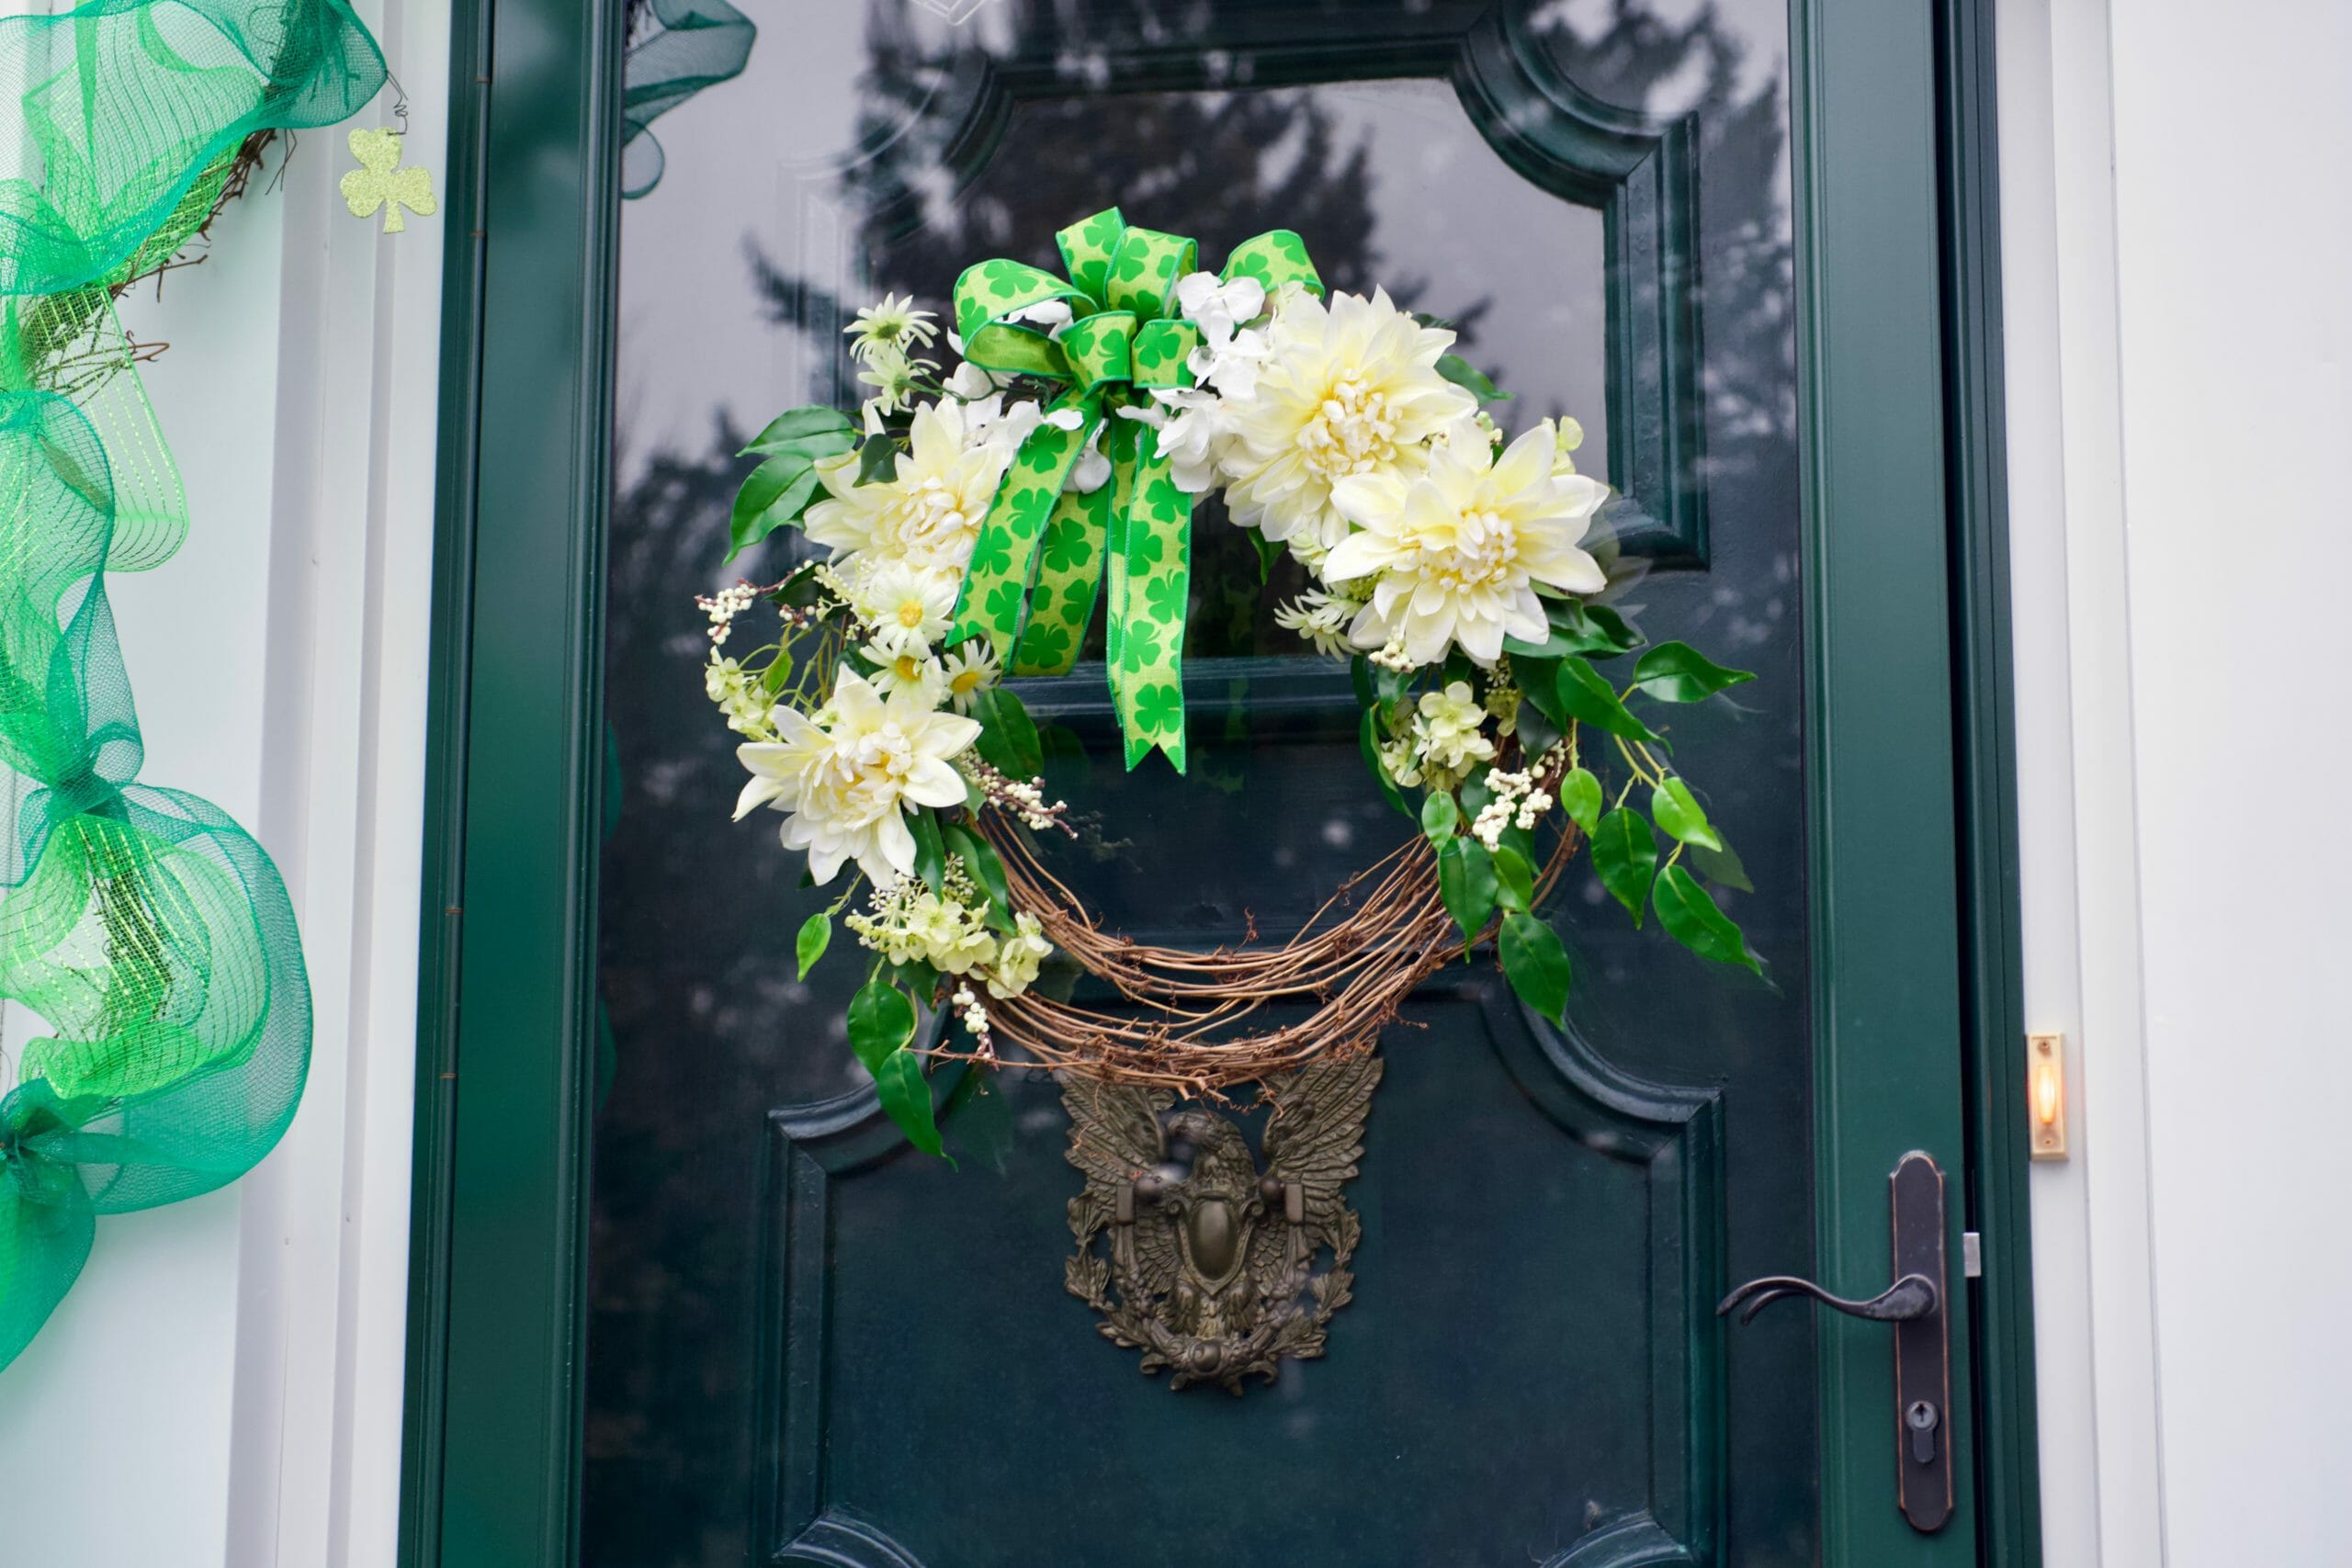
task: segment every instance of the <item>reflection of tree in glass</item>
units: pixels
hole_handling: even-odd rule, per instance
[[[716,426],[706,452],[655,452],[613,506],[607,570],[605,705],[618,751],[622,813],[603,863],[599,975],[620,1058],[596,1131],[582,1562],[589,1568],[684,1568],[747,1562],[753,1466],[773,1462],[752,1433],[752,1277],[763,1110],[853,1087],[846,1050],[809,1033],[809,1021],[836,1017],[856,966],[834,962],[797,987],[779,958],[819,895],[795,887],[800,869],[752,823],[723,830],[741,774],[727,734],[701,696],[702,629],[682,598],[723,556],[742,432]],[[870,283],[943,304],[962,262],[998,254],[1052,263],[1051,231],[1104,204],[1198,236],[1208,257],[1277,221],[1300,230],[1336,287],[1368,288],[1383,264],[1372,246],[1375,173],[1302,87],[1066,98],[1019,108],[998,141],[971,149],[979,169],[942,173],[952,149],[899,127],[955,121],[981,78],[977,57],[944,55],[928,38],[1069,66],[1081,80],[1105,81],[1116,62],[1226,44],[1225,84],[1250,80],[1250,39],[1312,27],[1343,41],[1431,28],[1437,5],[1293,6],[1261,0],[1005,0],[951,35],[901,0],[871,5],[862,128],[872,154],[850,194],[865,220]],[[1674,90],[1699,109],[1708,478],[1719,568],[1703,579],[1657,575],[1641,588],[1657,635],[1707,634],[1743,649],[1774,697],[1769,718],[1709,729],[1710,777],[1746,780],[1710,803],[1768,892],[1736,912],[1786,975],[1803,976],[1803,834],[1785,830],[1800,762],[1790,243],[1781,192],[1785,112],[1776,77],[1742,89],[1743,48],[1708,10],[1672,27],[1620,0],[1575,29],[1544,8],[1530,25],[1569,78],[1604,101],[1643,106]],[[1603,1010],[1619,977],[1662,999],[1637,1032],[1661,1042],[1740,1040],[1758,1056],[1801,1040],[1801,1010],[1726,1017],[1719,987],[1658,987],[1651,964],[1681,961],[1589,921],[1592,962],[1580,1005]],[[1256,563],[1235,531],[1204,517],[1200,581],[1225,580],[1232,596],[1196,610],[1198,652],[1295,647],[1283,633],[1256,641]],[[755,256],[773,321],[800,328],[827,358],[806,392],[829,402],[847,395],[838,299]],[[1804,1560],[1804,1498],[1790,1498],[1785,1560]],[[1739,1539],[1764,1540],[1774,1522],[1751,1519]],[[676,353],[647,338],[632,353]]]
[[[1712,6],[1679,25],[1661,21],[1635,0],[1611,0],[1605,24],[1589,31],[1570,27],[1561,6],[1542,6],[1529,26],[1566,76],[1607,101],[1632,106],[1671,104],[1672,112],[1697,114],[1701,167],[1703,381],[1711,479],[1768,484],[1770,505],[1794,497],[1794,340],[1792,329],[1793,254],[1781,174],[1787,119],[1782,82],[1775,72],[1743,92],[1749,42],[1724,31]]]
[[[1180,55],[1215,31],[1207,9],[1127,6],[1088,9],[1073,29],[1067,6],[1009,0],[1002,14],[1012,38],[997,62],[1052,62],[1053,87],[1017,97],[1000,135],[971,150],[962,105],[943,114],[936,99],[969,96],[971,36],[950,33],[945,51],[924,40],[901,6],[876,6],[868,27],[869,66],[859,83],[869,134],[912,123],[842,174],[848,210],[864,216],[868,291],[907,293],[944,314],[958,273],[968,262],[1003,254],[1060,271],[1054,231],[1102,207],[1119,204],[1134,222],[1175,228],[1199,241],[1204,263],[1215,266],[1235,243],[1271,226],[1296,229],[1330,287],[1367,292],[1377,281],[1409,306],[1419,283],[1378,277],[1381,257],[1373,244],[1374,193],[1366,147],[1342,144],[1331,113],[1306,89],[1091,93],[1149,35],[1155,54]],[[1295,563],[1281,564],[1272,592],[1262,589],[1251,540],[1227,525],[1221,502],[1209,499],[1197,513],[1189,652],[1196,656],[1302,652],[1298,639],[1272,626],[1272,604],[1307,585]],[[836,328],[845,303],[753,252],[755,279],[777,322],[803,329],[825,360],[812,378],[811,396],[831,400],[854,384]],[[986,160],[956,180],[939,177],[942,166],[974,156]],[[1101,658],[1103,631],[1098,616],[1086,656]],[[1246,54],[1227,62],[1231,79],[1249,76]]]

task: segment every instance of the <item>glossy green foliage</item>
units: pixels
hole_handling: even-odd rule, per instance
[[[1679,942],[1702,956],[1761,973],[1761,964],[1747,947],[1743,934],[1685,868],[1675,863],[1658,874],[1652,893],[1652,903],[1662,926]]]
[[[1523,909],[1513,909],[1505,915],[1499,936],[1499,956],[1505,975],[1516,994],[1538,1013],[1555,1023],[1563,1022],[1571,983],[1570,961],[1558,936],[1545,921]]]
[[[1719,666],[1683,642],[1668,641],[1645,651],[1634,665],[1634,682],[1645,694],[1659,700],[1679,703],[1699,702],[1731,686],[1755,680],[1753,673]]]
[[[878,979],[871,981],[854,997],[846,1015],[852,1051],[875,1079],[883,1109],[916,1147],[934,1156],[943,1154],[943,1145],[935,1122],[931,1091],[919,1060],[910,1047],[916,1026],[915,1008],[906,994],[895,984]]]
[[[1027,780],[1036,776],[1043,765],[1043,749],[1037,728],[1019,698],[1004,687],[992,687],[975,694],[972,715],[983,727],[977,747],[984,760],[1013,780]]]
[[[1592,840],[1593,865],[1605,888],[1633,914],[1636,926],[1642,921],[1657,862],[1656,837],[1648,822],[1632,808],[1621,807],[1608,813],[1600,820]]]
[[[821,488],[815,462],[849,451],[855,441],[854,428],[847,417],[830,408],[812,406],[795,409],[779,415],[741,454],[764,459],[741,484],[730,512],[729,561],[780,527],[798,522]]]
[[[832,925],[831,912],[820,910],[808,916],[798,931],[796,941],[797,978],[804,981],[827,950],[831,938]]]

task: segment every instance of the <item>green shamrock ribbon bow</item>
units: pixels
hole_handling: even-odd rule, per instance
[[[1175,483],[1152,426],[1120,412],[1153,407],[1152,390],[1190,387],[1199,329],[1177,315],[1176,284],[1198,268],[1194,240],[1130,226],[1111,208],[1057,233],[1067,277],[1005,258],[980,262],[963,272],[953,296],[965,359],[992,373],[1047,378],[1065,387],[1013,457],[976,542],[949,642],[983,634],[1017,675],[1064,674],[1073,666],[1106,571],[1111,600],[1105,636],[1109,681],[1130,770],[1156,747],[1182,773],[1186,763],[1181,658],[1189,593],[1192,497]],[[1302,240],[1291,231],[1272,231],[1245,241],[1231,253],[1220,278],[1255,277],[1270,293],[1288,282],[1322,291]],[[1112,478],[1090,493],[1065,489],[1071,471],[1100,434]],[[1035,306],[1067,300],[1073,319],[1053,336],[1022,320]]]

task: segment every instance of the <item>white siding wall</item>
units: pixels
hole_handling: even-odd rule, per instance
[[[442,218],[387,239],[344,211],[334,185],[348,163],[340,129],[303,133],[283,186],[237,202],[217,226],[209,260],[124,303],[133,335],[172,344],[146,374],[160,422],[184,472],[194,524],[183,552],[155,571],[109,579],[148,750],[142,778],[204,795],[250,827],[277,860],[302,920],[318,1021],[305,1100],[284,1143],[245,1182],[187,1203],[100,1221],[90,1266],[44,1332],[0,1378],[0,1511],[7,1519],[5,1561],[107,1568],[386,1568],[392,1561],[397,1501],[423,749]],[[448,22],[445,6],[360,3],[414,100],[408,160],[441,171]],[[353,123],[389,125],[389,93]]]
[[[2342,910],[2352,859],[2334,803],[2352,761],[2342,668],[2352,549],[2338,470],[2352,421],[2352,312],[2339,263],[2352,244],[2352,104],[2336,77],[2352,47],[2352,12],[2328,0],[2267,0],[2217,9],[2180,0],[2004,0],[2000,45],[2029,1027],[2068,1031],[2078,1074],[2074,1160],[2036,1170],[2035,1212],[2046,1531],[2051,1568],[2231,1568],[2241,1562],[2352,1562],[2329,1502],[2352,1467],[2352,1352],[2335,1322],[2352,1279],[2336,1189],[2352,1078],[2330,979],[2352,925]]]

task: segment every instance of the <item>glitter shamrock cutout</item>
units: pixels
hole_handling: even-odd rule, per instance
[[[355,217],[368,218],[381,206],[385,211],[384,233],[404,231],[403,207],[420,216],[433,216],[437,210],[429,171],[420,166],[401,167],[401,133],[394,130],[359,130],[348,132],[348,150],[362,166],[343,175],[340,185],[348,209]]]

